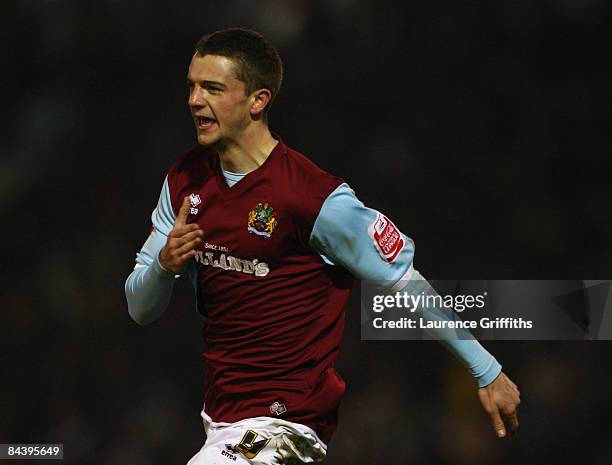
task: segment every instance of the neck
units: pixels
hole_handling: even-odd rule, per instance
[[[215,147],[219,155],[222,167],[224,170],[236,173],[248,173],[255,170],[264,163],[278,142],[272,136],[267,126],[259,127],[253,126],[246,129],[237,140],[227,140],[220,143]]]

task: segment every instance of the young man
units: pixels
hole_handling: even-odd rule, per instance
[[[157,207],[152,214],[153,229],[137,258],[137,265],[125,283],[130,316],[140,324],[148,324],[160,317],[168,304],[176,275],[188,274],[195,288],[199,312],[205,317],[206,352],[205,356],[206,379],[203,415],[207,441],[188,465],[223,463],[280,464],[322,461],[336,425],[338,407],[346,385],[333,368],[344,327],[344,308],[351,290],[353,277],[419,287],[427,283],[412,266],[414,246],[384,215],[363,205],[344,181],[324,172],[268,130],[267,116],[282,81],[282,64],[276,50],[259,34],[245,29],[230,29],[207,35],[198,42],[188,70],[189,105],[196,128],[199,145],[174,162],[165,180]],[[517,428],[516,408],[520,400],[517,388],[501,371],[500,365],[475,339],[445,342],[478,380],[480,401],[492,418],[496,432],[501,438],[507,434],[500,414],[507,416],[512,428]]]

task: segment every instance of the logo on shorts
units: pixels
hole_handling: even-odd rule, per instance
[[[259,441],[255,442],[255,440],[259,435],[258,433],[252,430],[247,430],[244,435],[241,441],[237,445],[233,446],[235,450],[241,453],[248,459],[253,459],[256,455],[260,453],[263,448],[269,443],[270,439],[263,439]]]
[[[262,204],[261,201],[257,206],[250,211],[248,215],[248,226],[247,230],[251,233],[268,238],[270,237],[277,224],[277,214],[267,201]]]
[[[235,449],[231,444],[225,444],[226,450],[222,450],[220,454],[224,456],[231,460],[236,461],[238,456],[234,455],[238,453]]]
[[[287,409],[284,403],[278,402],[273,402],[275,403],[271,404],[269,408],[271,413],[275,414],[278,416],[282,415],[282,414],[287,412]]]
[[[368,233],[372,239],[377,250],[383,259],[390,263],[394,261],[404,247],[404,241],[399,231],[393,223],[385,216],[379,213],[378,214],[376,220],[372,223],[368,229]]]

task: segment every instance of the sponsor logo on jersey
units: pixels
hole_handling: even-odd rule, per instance
[[[368,229],[368,233],[372,239],[377,250],[383,259],[390,263],[394,261],[404,247],[404,241],[399,231],[393,223],[385,216],[379,213],[378,214],[376,220],[372,223]]]
[[[255,441],[260,434],[252,430],[247,430],[239,444],[235,445],[233,448],[243,454],[247,459],[253,459],[269,442],[271,438],[263,439],[259,441]]]
[[[277,214],[267,201],[262,204],[261,202],[249,212],[248,217],[247,230],[251,233],[268,238],[270,237],[277,224]]]
[[[218,254],[211,251],[197,251],[195,258],[196,262],[202,265],[217,268],[221,268],[227,271],[235,271],[253,275],[257,277],[265,277],[270,271],[269,265],[265,262],[261,262],[257,259],[250,260],[238,258],[224,253]]]
[[[196,207],[200,204],[202,203],[200,196],[196,193],[192,193],[189,197],[190,201],[192,207]]]
[[[193,215],[197,215],[199,211],[199,209],[194,207],[196,207],[202,203],[201,199],[199,195],[200,194],[192,193],[189,197],[191,206],[190,210],[190,214]]]
[[[278,416],[282,415],[282,414],[287,412],[287,409],[284,403],[276,401],[272,404],[271,404],[269,408],[271,413],[275,414]]]

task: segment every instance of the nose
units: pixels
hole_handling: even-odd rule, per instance
[[[190,89],[189,95],[188,102],[189,107],[200,107],[205,106],[206,103],[204,95],[204,91],[201,87],[196,85]]]

